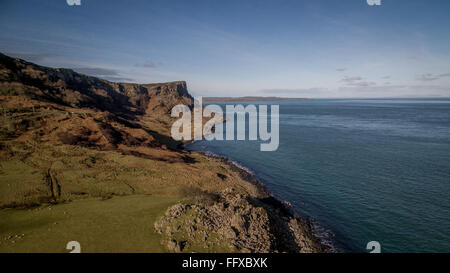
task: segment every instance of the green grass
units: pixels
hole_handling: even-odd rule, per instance
[[[36,143],[9,142],[3,145],[0,151],[0,252],[70,252],[65,248],[68,241],[79,241],[83,252],[167,252],[167,241],[154,231],[154,222],[162,216],[168,207],[180,201],[207,204],[215,202],[219,192],[226,188],[231,187],[241,192],[245,192],[254,186],[248,183],[243,183],[238,174],[219,161],[196,154],[191,154],[195,163],[174,162],[148,159],[124,154],[114,151],[101,151],[77,146]],[[228,250],[217,234],[210,234],[206,249],[204,240],[188,239],[189,235],[179,231],[174,238],[178,241],[188,240],[189,244],[185,251],[206,252],[222,252]],[[175,152],[169,153],[154,149],[155,154],[159,153],[168,158],[178,156]],[[218,172],[227,176],[225,180],[218,177]]]
[[[80,199],[129,195],[134,194],[163,194],[171,191],[171,181],[165,177],[174,178],[176,173],[170,171],[173,166],[163,162],[143,159],[133,156],[122,155],[116,152],[110,151],[103,152],[80,147],[65,145],[27,145],[18,143],[8,147],[8,157],[5,161],[5,154],[0,162],[0,207],[26,207],[52,201],[52,193],[48,177],[48,170],[50,169],[60,188],[59,196],[57,196],[57,202],[65,202]]]
[[[67,204],[47,205],[29,209],[6,209],[0,210],[0,252],[69,252],[66,248],[66,244],[70,241],[78,241],[81,245],[81,252],[163,252],[167,251],[161,243],[161,235],[154,232],[154,222],[163,215],[164,211],[178,200],[176,197],[164,195],[133,195],[112,198],[107,200],[77,200]]]
[[[165,161],[146,159],[129,155],[124,155],[114,151],[100,151],[76,146],[64,145],[32,144],[14,143],[4,147],[0,155],[0,208],[22,208],[49,202],[55,202],[62,203],[80,199],[105,198],[136,194],[177,194],[186,187],[194,187],[212,192],[217,192],[227,187],[233,186],[238,189],[244,187],[238,177],[223,166],[218,162],[198,155],[191,154],[198,161],[194,164],[187,164],[183,162],[170,163]],[[228,180],[224,181],[217,176],[219,172],[228,175]],[[55,189],[52,193],[52,188],[58,187],[57,195],[54,199]],[[54,182],[49,181],[49,171]]]
[[[44,175],[43,171],[28,165],[19,160],[9,161],[0,163],[0,207],[7,204],[11,206],[31,205],[40,204],[45,197],[50,195],[49,188],[44,179],[43,180]]]

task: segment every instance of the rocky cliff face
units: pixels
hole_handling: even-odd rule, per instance
[[[115,113],[125,113],[153,115],[167,113],[176,104],[182,103],[192,105],[192,98],[188,92],[185,81],[149,84],[115,83],[78,73],[70,69],[56,69],[39,66],[20,59],[16,59],[0,54],[0,95],[13,96],[19,95],[46,102],[52,102],[67,106],[78,108],[85,107]]]
[[[19,138],[23,140],[30,140],[55,142],[88,146],[95,146],[101,148],[115,148],[119,145],[132,146],[168,146],[174,148],[177,144],[168,137],[168,133],[171,123],[170,112],[173,106],[181,103],[192,107],[193,99],[188,92],[185,81],[149,84],[115,83],[78,73],[68,69],[56,69],[39,66],[22,60],[11,58],[0,53],[0,98],[2,107],[4,132],[2,138]],[[21,113],[20,118],[14,117],[16,113]]]

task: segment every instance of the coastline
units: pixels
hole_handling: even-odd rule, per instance
[[[36,251],[60,252],[67,241],[73,239],[71,229],[84,230],[77,237],[87,251],[97,252],[112,251],[120,252],[139,249],[151,252],[250,252],[254,253],[283,252],[328,252],[327,248],[312,233],[312,223],[294,216],[289,206],[271,195],[265,186],[255,178],[250,171],[227,160],[189,152],[170,137],[171,117],[167,116],[167,108],[181,103],[191,105],[192,98],[187,91],[185,81],[153,85],[120,84],[76,73],[72,70],[46,68],[22,60],[0,55],[1,65],[5,71],[2,106],[8,114],[4,116],[2,160],[3,189],[0,206],[11,209],[0,211],[3,221],[12,229],[0,232],[0,236],[8,238],[8,242],[0,247],[0,251],[9,252]],[[31,222],[55,215],[59,218],[40,227],[22,227],[22,216]],[[139,233],[130,232],[128,224],[119,233],[111,223],[116,223],[125,215],[129,217],[125,220],[136,230],[147,230]],[[106,213],[104,221],[96,222],[97,215],[87,213],[100,206]],[[107,233],[117,245],[111,246],[101,238]],[[106,94],[109,104],[97,104],[97,98]],[[101,225],[101,235],[86,237]],[[122,212],[130,209],[131,202],[137,214],[130,215]],[[25,238],[18,243],[12,239],[20,235]],[[125,98],[130,104],[123,105]],[[54,236],[55,232],[65,236]]]
[[[258,190],[260,195],[263,196],[267,203],[281,213],[280,217],[284,217],[281,215],[287,215],[304,223],[307,229],[308,236],[311,236],[314,242],[317,252],[328,252],[335,253],[339,251],[337,249],[333,244],[327,232],[315,221],[310,217],[301,216],[297,209],[289,202],[281,198],[276,196],[272,193],[270,191],[264,183],[256,177],[255,173],[248,168],[226,156],[216,154],[210,151],[204,151],[190,150],[185,146],[182,148],[187,151],[197,153],[209,158],[215,159],[228,166],[234,171],[239,174],[243,181],[247,182],[255,186]],[[185,144],[188,145],[193,142]]]

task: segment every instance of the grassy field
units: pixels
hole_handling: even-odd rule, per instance
[[[61,203],[78,199],[95,198],[106,198],[134,194],[177,194],[185,188],[195,187],[215,192],[233,184],[237,187],[242,187],[239,177],[226,166],[208,158],[197,154],[190,154],[193,163],[188,164],[175,158],[181,156],[172,152],[165,156],[165,151],[158,152],[157,159],[148,159],[130,155],[126,155],[113,151],[99,151],[76,146],[64,145],[32,145],[17,143],[2,150],[0,154],[0,207],[6,208],[17,207],[28,207],[46,202]],[[227,179],[221,179],[218,174],[225,175]]]
[[[177,201],[176,197],[164,195],[133,195],[112,198],[107,200],[77,200],[67,204],[47,205],[29,209],[6,209],[0,210],[0,252],[69,252],[66,248],[66,244],[70,241],[78,241],[81,245],[81,252],[163,252],[167,251],[161,243],[161,236],[154,232],[154,221],[162,215],[165,209]]]
[[[155,233],[154,222],[172,205],[180,201],[185,203],[206,202],[214,194],[228,187],[232,187],[245,193],[251,185],[242,181],[238,174],[219,161],[196,153],[188,154],[192,161],[188,163],[175,159],[185,155],[155,149],[155,160],[124,154],[114,151],[102,151],[75,146],[22,143],[14,143],[2,148],[0,164],[0,252],[69,252],[65,245],[70,241],[79,241],[83,252],[167,252],[167,242],[162,242],[161,235]],[[194,244],[188,250],[198,252],[226,250],[217,245],[208,249],[198,247]]]

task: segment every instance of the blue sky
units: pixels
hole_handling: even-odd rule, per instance
[[[144,83],[186,80],[191,94],[207,96],[235,96],[252,95],[298,97],[450,97],[450,0],[381,0],[382,6],[369,6],[365,0],[302,0],[286,1],[229,0],[131,1],[81,0],[81,6],[68,6],[65,0],[38,1],[2,0],[0,4],[0,52],[19,57],[45,66],[73,68],[77,71],[111,80]]]

